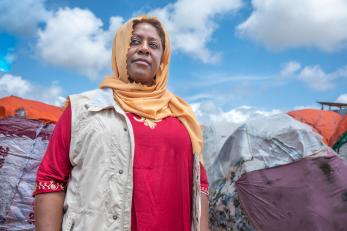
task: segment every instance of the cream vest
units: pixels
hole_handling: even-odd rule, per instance
[[[119,231],[130,231],[133,182],[134,136],[132,126],[125,113],[114,101],[112,89],[98,89],[92,91],[70,96],[71,107],[72,111],[71,140],[69,159],[73,167],[65,198],[64,205],[63,231],[77,230],[84,231],[112,230]],[[199,230],[200,216],[200,165],[194,154],[192,209],[192,231]]]

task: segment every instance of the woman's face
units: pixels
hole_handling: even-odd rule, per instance
[[[154,78],[160,66],[162,56],[163,52],[163,48],[160,37],[155,27],[148,23],[143,22],[136,25],[130,40],[130,47],[128,51],[127,60],[127,71],[129,76],[129,80],[149,86],[154,84]]]

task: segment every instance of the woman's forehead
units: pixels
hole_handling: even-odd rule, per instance
[[[143,36],[151,38],[160,40],[160,37],[157,30],[152,24],[145,22],[140,22],[134,26],[133,35],[136,35]]]

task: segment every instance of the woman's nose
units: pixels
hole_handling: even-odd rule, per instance
[[[139,51],[140,53],[148,55],[150,52],[148,43],[145,41],[144,41],[140,47]]]

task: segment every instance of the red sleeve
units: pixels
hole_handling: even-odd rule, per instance
[[[209,192],[208,191],[208,180],[205,168],[200,162],[200,182],[201,192],[208,196]]]
[[[67,184],[70,174],[72,167],[69,158],[69,154],[71,135],[71,106],[69,105],[65,110],[56,125],[52,134],[51,138],[44,156],[40,165],[38,169],[36,181],[36,185],[33,194],[34,196],[41,193],[54,192],[58,192],[64,190]]]

